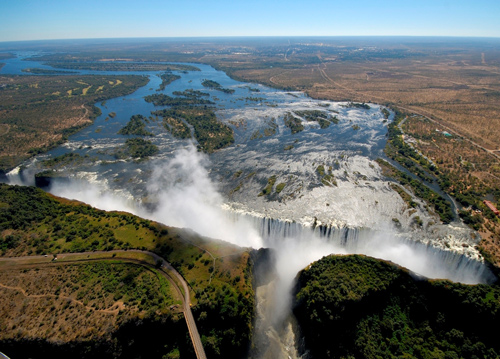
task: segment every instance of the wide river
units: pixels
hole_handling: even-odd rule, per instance
[[[262,236],[270,236],[271,226],[275,237],[287,235],[285,231],[297,235],[308,228],[321,228],[331,239],[332,235],[345,245],[346,238],[354,238],[350,245],[358,244],[360,236],[374,237],[373,232],[380,236],[419,243],[448,252],[459,253],[472,260],[481,258],[474,248],[477,240],[474,234],[459,223],[443,225],[425,209],[425,204],[415,198],[420,207],[410,209],[393,189],[374,160],[384,156],[388,121],[384,116],[379,105],[369,104],[369,108],[338,102],[313,100],[301,92],[285,92],[260,85],[238,82],[208,65],[190,64],[201,71],[174,71],[180,78],[159,92],[161,72],[127,71],[75,71],[81,75],[104,74],[130,74],[149,77],[149,83],[132,94],[95,104],[103,112],[92,125],[72,136],[67,143],[26,163],[24,181],[32,181],[32,174],[46,169],[43,161],[68,153],[78,153],[82,159],[54,169],[78,183],[77,189],[54,185],[51,192],[81,199],[106,210],[118,205],[136,212],[150,210],[149,216],[163,208],[163,218],[155,218],[168,224],[192,228],[206,235],[235,241],[233,231],[224,232],[211,227],[215,216],[204,218],[205,207],[223,207],[227,217],[246,217],[260,233],[239,235],[238,244],[262,247]],[[161,119],[153,119],[150,112],[164,108],[145,101],[144,96],[160,93],[172,96],[173,91],[197,90],[209,93],[218,119],[234,129],[235,144],[210,155],[195,152],[193,141],[176,139],[164,127]],[[159,149],[159,153],[147,161],[117,159],[115,155],[129,137],[117,133],[136,114],[151,118],[146,128],[155,135],[149,138]],[[38,54],[28,51],[6,60],[0,74],[26,75],[25,68],[54,69],[42,63],[24,60]],[[305,115],[314,111],[337,121],[324,129]],[[300,120],[305,130],[294,134],[285,125],[284,118],[291,115]],[[225,92],[203,87],[202,82],[208,78],[233,92]],[[275,183],[271,195],[260,195],[272,177]],[[119,199],[119,204],[103,200],[102,192]],[[158,199],[167,194],[172,206],[159,203]],[[14,170],[10,176],[11,182],[21,181]],[[89,195],[90,187],[96,193],[95,198]],[[264,222],[268,232],[263,234]],[[417,218],[423,225],[416,225]],[[421,268],[409,268],[421,272]]]
[[[285,92],[260,85],[239,82],[207,65],[190,63],[201,71],[173,71],[181,77],[159,92],[161,72],[77,71],[77,75],[106,74],[132,74],[150,77],[149,83],[132,94],[95,104],[103,112],[92,125],[70,137],[68,143],[24,163],[23,177],[18,168],[9,174],[10,183],[33,184],[33,174],[46,169],[45,160],[69,153],[78,153],[82,159],[54,168],[67,180],[53,183],[51,193],[80,200],[105,210],[125,210],[171,225],[191,228],[203,235],[226,240],[244,246],[276,248],[278,277],[276,283],[258,290],[258,331],[266,335],[255,336],[262,343],[254,357],[297,357],[286,298],[296,273],[311,262],[331,253],[362,253],[393,261],[425,276],[474,283],[488,281],[490,277],[475,247],[479,238],[459,222],[443,225],[435,215],[428,213],[425,203],[416,198],[417,208],[410,208],[391,187],[375,160],[384,156],[388,121],[379,105],[357,106],[348,103],[314,100],[300,92]],[[148,137],[159,149],[159,153],[147,161],[115,158],[115,154],[130,136],[119,135],[118,131],[127,124],[131,116],[139,114],[149,119],[152,111],[162,109],[144,101],[144,96],[160,93],[172,96],[172,92],[189,90],[208,91],[218,119],[234,129],[235,144],[209,155],[197,152],[192,140],[175,139],[164,127],[161,119],[152,118],[146,126],[154,137]],[[7,59],[0,73],[22,75],[25,68],[53,69],[35,61],[23,61],[36,53],[19,53],[17,58]],[[313,111],[335,120],[325,129],[305,115]],[[284,120],[287,115],[301,120],[304,130],[293,135]],[[202,82],[209,79],[232,91],[224,92],[203,87]],[[271,194],[261,195],[267,184],[271,182]],[[270,312],[283,323],[276,327],[276,318],[269,319]],[[275,309],[278,297],[281,310]]]

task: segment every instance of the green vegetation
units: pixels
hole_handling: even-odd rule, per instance
[[[218,262],[212,282],[197,284],[196,290],[197,305],[193,310],[207,356],[211,358],[237,358],[245,356],[251,337],[254,303],[253,292],[250,287],[251,275],[248,255],[243,255],[243,262],[239,259],[235,260],[230,257]],[[203,263],[211,262],[202,266],[206,267],[213,262],[205,258]],[[201,281],[199,277],[189,283]]]
[[[214,103],[202,97],[209,97],[209,93],[189,89],[182,92],[177,91],[173,93],[176,97],[172,97],[161,94],[152,95],[145,97],[145,101],[154,103],[155,106],[170,106],[171,108],[153,112],[153,115],[163,117],[165,127],[173,136],[183,139],[191,138],[191,132],[187,124],[191,125],[194,130],[194,136],[198,143],[198,148],[204,152],[211,153],[217,150],[228,146],[235,142],[232,129],[228,126],[218,121],[212,108],[207,106]]]
[[[126,140],[125,144],[126,148],[126,153],[133,158],[141,160],[153,156],[159,152],[159,148],[150,141],[139,138],[131,138]]]
[[[172,109],[167,109],[153,112],[154,115],[163,117],[171,128],[179,128],[179,130],[172,131],[172,135],[187,138],[188,132],[190,138],[190,131],[185,124],[179,125],[183,120],[194,128],[194,136],[198,143],[198,148],[207,153],[211,153],[219,149],[229,146],[234,143],[234,138],[232,129],[228,126],[218,121],[214,112],[208,108],[198,108],[194,107],[175,107]]]
[[[434,211],[440,218],[443,223],[449,223],[453,220],[454,216],[449,202],[439,194],[432,190],[420,181],[412,178],[412,177],[398,170],[382,159],[378,159],[377,161],[384,170],[384,174],[397,180],[402,185],[411,190],[417,197],[421,198],[433,207]]]
[[[389,139],[385,151],[388,156],[399,163],[421,179],[432,183],[436,177],[439,179],[440,185],[443,190],[449,190],[449,182],[446,186],[446,177],[435,165],[425,158],[411,146],[404,142],[400,128],[402,121],[407,118],[407,114],[401,111],[395,110],[395,120],[388,125],[388,135]],[[421,182],[413,179],[409,176],[393,168],[389,170],[391,176],[399,181],[402,185],[411,187],[416,196],[420,197],[432,205],[443,223],[449,223],[454,217],[451,208],[451,204],[441,196],[431,190]],[[378,162],[386,168],[392,167],[383,160]]]
[[[434,174],[441,189],[455,199],[458,204],[460,219],[471,228],[481,233],[482,240],[479,249],[484,257],[498,268],[500,264],[500,257],[498,249],[498,240],[500,232],[500,218],[484,205],[483,200],[487,199],[493,202],[496,207],[500,207],[499,201],[500,195],[500,168],[498,160],[483,149],[471,143],[465,138],[455,134],[451,137],[445,128],[431,119],[420,115],[410,114],[399,125],[409,139],[413,139],[411,145],[433,161],[432,163],[436,170],[432,172],[425,167],[421,167],[430,175]],[[472,140],[477,142],[491,134],[494,128],[488,127],[488,131],[482,132],[480,137],[476,137]],[[471,132],[478,131],[479,125],[467,118],[467,122]]]
[[[425,158],[411,146],[404,142],[402,133],[400,127],[402,122],[409,115],[396,109],[394,121],[389,124],[388,129],[388,135],[389,139],[385,151],[388,156],[399,163],[421,179],[432,183],[437,176],[440,186],[443,190],[450,192],[450,183],[447,178],[435,165]],[[436,212],[444,223],[449,223],[454,217],[452,212],[450,203],[441,196],[431,190],[421,182],[413,179],[409,176],[395,169],[390,169],[391,176],[399,181],[402,185],[411,187],[415,195],[432,204]],[[378,162],[385,167],[390,166],[383,160]],[[456,198],[462,197],[455,193]]]
[[[80,203],[54,197],[36,188],[0,185],[0,256],[19,256],[29,254],[54,254],[69,252],[137,248],[156,252],[172,264],[188,283],[193,294],[193,311],[207,354],[211,358],[242,357],[247,349],[252,330],[254,295],[252,287],[251,262],[250,254],[237,247],[224,242],[201,238],[193,232],[169,227],[125,213],[101,211]],[[147,293],[138,287],[137,293],[130,293],[131,300],[139,306],[145,297],[154,302],[144,302],[144,309],[157,306],[154,293]],[[176,327],[169,324],[168,319],[156,311],[154,317],[144,317],[144,324],[156,321],[163,322],[169,330],[161,330],[162,326],[155,326],[162,336]],[[129,339],[147,334],[137,332],[142,326],[136,323],[128,327]],[[157,332],[148,332],[149,336],[155,336]],[[147,326],[151,330],[155,327]]]
[[[232,89],[223,88],[218,82],[210,80],[205,80],[201,83],[204,87],[212,89],[223,92],[227,94],[231,94],[235,92],[235,91],[236,90]]]
[[[317,110],[305,110],[303,111],[294,111],[295,114],[303,118],[307,121],[313,121],[319,123],[321,130],[329,127],[331,123],[338,124],[338,118],[330,116],[329,114],[323,111]]]
[[[403,140],[403,135],[399,127],[402,121],[407,117],[406,113],[396,110],[394,121],[389,124],[388,129],[388,137],[389,137],[385,152],[388,156],[399,163],[417,176],[424,180],[432,182],[435,175],[439,175],[439,171],[437,167],[426,159],[416,151]]]
[[[256,102],[262,102],[266,100],[266,98],[262,97],[255,97],[251,96],[251,97],[240,98],[239,100],[242,100]]]
[[[238,170],[238,171],[234,173],[233,177],[235,178],[239,178],[242,174],[243,172],[242,170]]]
[[[78,153],[70,152],[47,160],[42,161],[43,166],[47,168],[52,168],[63,167],[72,164],[80,163],[84,158],[80,155]]]
[[[183,91],[175,91],[174,90],[173,95],[193,99],[201,99],[201,97],[208,97],[211,95],[208,93],[192,89],[187,89]],[[197,104],[206,104],[205,102],[201,102],[199,103],[194,103]]]
[[[256,139],[260,139],[264,137],[268,137],[272,136],[277,133],[276,132],[279,126],[278,125],[275,118],[273,116],[273,118],[265,120],[266,126],[263,130],[261,129],[255,131],[252,135],[250,139],[252,140]]]
[[[160,85],[158,90],[156,91],[163,91],[166,87],[167,86],[173,82],[181,78],[181,76],[173,74],[170,72],[165,72],[160,76],[162,80],[162,82]]]
[[[358,255],[348,256],[327,256],[299,273],[296,295],[295,313],[305,337],[306,346],[314,357],[325,358],[497,358],[500,348],[494,329],[500,318],[500,287],[483,285],[470,286],[443,281],[428,281],[414,278],[406,271],[390,263]]]
[[[121,215],[96,210],[88,206],[56,199],[37,188],[2,185],[0,187],[0,219],[0,233],[10,233],[1,237],[2,249],[2,255],[15,256],[50,253],[92,251],[98,249],[124,249],[130,247],[131,243],[127,243],[121,232],[131,231],[130,235],[124,237],[133,238],[135,234],[146,235],[145,229],[149,229],[149,222],[143,221],[130,215]]]
[[[496,203],[500,197],[500,191],[498,185],[498,166],[495,162],[491,162],[492,156],[458,136],[449,137],[444,134],[443,130],[435,130],[439,125],[420,115],[411,114],[393,108],[395,115],[394,121],[388,125],[388,134],[389,140],[385,150],[388,157],[392,158],[421,179],[430,183],[437,182],[443,191],[456,199],[459,205],[459,216],[463,222],[473,229],[481,232],[483,239],[479,248],[483,256],[497,268],[500,264],[498,253],[498,237],[500,221],[482,202],[485,198],[490,198]],[[404,176],[394,169],[388,168],[387,173],[408,188],[412,188],[413,193],[431,205],[444,223],[451,221],[454,217],[451,208],[451,204],[442,197],[429,190],[420,182]],[[413,141],[411,145],[404,142],[402,129],[413,137],[406,137]],[[422,156],[421,151],[428,157]],[[382,165],[383,169],[389,167]],[[420,151],[414,150],[419,147]]]
[[[389,119],[390,115],[390,113],[386,108],[382,108],[381,111],[384,116],[384,117],[386,120]]]
[[[320,126],[321,129],[324,129],[329,127],[331,123],[331,122],[321,118],[320,119],[319,117],[317,121]]]
[[[126,126],[119,130],[118,134],[125,135],[149,136],[154,136],[153,134],[145,129],[147,119],[143,115],[137,114],[139,115],[133,115],[130,119]]]
[[[370,108],[370,106],[369,105],[365,103],[361,103],[349,102],[347,106],[345,107],[352,108],[357,108],[369,110]]]
[[[40,75],[47,75],[64,74],[68,75],[69,74],[73,74],[77,72],[73,71],[67,71],[57,70],[38,68],[26,68],[21,70],[23,72]]]
[[[355,124],[351,126],[353,130],[360,130],[360,126],[356,124]]]
[[[482,226],[482,225],[485,221],[485,220],[481,214],[475,213],[471,213],[470,211],[464,210],[459,210],[459,215],[463,222],[469,226],[473,229],[477,231],[481,230]]]
[[[250,139],[251,140],[259,139],[263,138],[263,137],[262,133],[258,130],[256,130],[252,135]]]
[[[184,123],[182,119],[173,117],[164,117],[164,121],[163,123],[168,132],[170,132],[174,137],[182,139],[187,139],[191,138],[191,131],[189,127],[186,123]]]
[[[259,196],[271,195],[273,187],[276,181],[276,176],[274,175],[269,178],[266,186],[259,194]]]
[[[295,134],[304,130],[304,126],[302,125],[302,121],[294,116],[289,112],[287,112],[284,117],[284,122],[285,126],[291,129],[291,134]]]
[[[65,62],[60,62],[50,61],[46,64],[55,68],[67,69],[99,71],[200,71],[199,68],[193,66],[187,65],[145,63],[133,62],[74,62],[69,61]],[[39,61],[41,58],[33,58],[34,61]]]
[[[164,94],[152,94],[154,95],[149,95],[144,98],[146,102],[152,103],[156,106],[165,106],[180,107],[198,105],[211,105],[215,104],[212,101],[189,95],[189,96],[176,97],[172,97]]]
[[[329,167],[328,171],[326,173],[324,165],[320,165],[315,169],[318,174],[320,178],[322,184],[326,186],[330,186],[331,187],[332,185],[337,186],[337,183],[334,176],[332,172],[332,167]]]
[[[241,188],[243,184],[241,181],[237,186],[230,191],[230,194],[234,194],[234,193],[239,191]]]
[[[410,208],[416,208],[418,204],[414,201],[413,200],[412,196],[408,194],[405,190],[398,185],[391,183],[390,187],[399,194],[401,198],[405,201]]]
[[[240,86],[241,88],[245,88],[250,92],[259,92],[261,91],[257,88],[253,88],[250,86]]]
[[[279,183],[276,187],[276,193],[278,193],[278,194],[285,188],[286,184],[287,183]]]
[[[93,119],[102,113],[94,104],[112,98],[129,94],[148,82],[147,78],[140,76],[72,76],[0,76],[0,83],[1,94],[0,111],[0,171],[6,171],[14,167],[29,157],[48,150],[64,142],[70,135],[91,124]]]
[[[168,306],[179,302],[174,300],[171,284],[155,270],[149,270],[142,266],[110,261],[93,263],[69,265],[71,276],[69,280],[76,292],[76,298],[98,309],[106,309],[112,307],[114,301],[119,300],[127,307],[143,312],[147,312],[151,315],[158,311],[167,312]],[[94,292],[103,292],[104,301],[94,297]],[[53,287],[54,292],[64,283]]]

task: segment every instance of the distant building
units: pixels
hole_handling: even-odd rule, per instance
[[[450,133],[446,131],[442,131],[438,129],[436,129],[435,132],[440,133],[447,137],[452,137],[452,133],[451,135]]]
[[[495,215],[500,216],[500,212],[493,204],[493,203],[487,200],[484,200],[483,202],[491,211],[495,213]]]

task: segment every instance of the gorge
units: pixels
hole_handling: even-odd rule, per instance
[[[48,173],[47,191],[55,195],[81,201],[103,210],[124,211],[171,226],[190,229],[206,237],[219,239],[244,247],[272,249],[275,266],[273,273],[256,291],[257,307],[255,331],[256,348],[251,356],[257,358],[300,357],[299,342],[292,313],[292,291],[297,273],[312,263],[330,254],[361,254],[393,262],[412,271],[417,276],[445,279],[468,284],[491,283],[494,279],[477,248],[479,237],[457,219],[445,225],[423,200],[384,175],[376,160],[385,157],[387,126],[395,116],[382,105],[314,100],[300,92],[288,92],[235,81],[222,72],[202,64],[170,64],[184,67],[168,70],[177,76],[164,87],[160,73],[151,71],[132,71],[127,73],[149,76],[149,83],[132,94],[95,104],[101,112],[92,125],[71,136],[66,143],[52,150],[34,157],[7,174],[9,184],[35,184],[35,174]],[[190,118],[159,111],[175,109],[176,105],[145,102],[145,96],[166,95],[163,100],[178,102],[194,101],[194,111],[212,110],[218,121],[231,129],[234,139],[204,153],[200,151],[200,135]],[[143,158],[128,154],[124,149],[124,143],[135,136],[149,142],[158,150]],[[138,115],[143,117],[142,134],[118,134],[131,118]],[[72,69],[81,74],[114,74],[120,71],[86,69]],[[189,138],[176,137],[174,127],[188,128]],[[415,205],[410,207],[393,186],[397,186],[409,196]],[[220,85],[208,87],[202,84],[208,80]],[[35,61],[26,66],[42,66]],[[3,73],[14,67],[4,66]],[[17,64],[16,59],[4,60]]]

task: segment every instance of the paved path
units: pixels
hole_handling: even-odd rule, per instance
[[[56,261],[52,255],[48,256],[28,256],[20,257],[0,258],[0,270],[5,270],[22,266],[61,265],[68,263],[95,261],[115,259],[140,264],[149,268],[158,268],[160,272],[174,287],[179,293],[183,302],[183,311],[196,355],[198,359],[207,359],[191,309],[190,295],[187,283],[181,275],[166,261],[161,257],[154,253],[146,251],[136,250],[115,250],[106,252],[102,251],[77,253],[66,253],[58,254]],[[127,253],[140,253],[151,260],[127,257]],[[180,283],[182,290],[178,287]],[[157,264],[162,264],[159,268]]]

